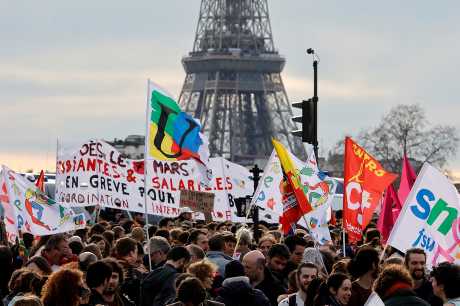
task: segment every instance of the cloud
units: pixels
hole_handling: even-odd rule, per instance
[[[336,99],[356,99],[363,102],[367,101],[371,98],[381,98],[391,96],[393,93],[391,89],[382,87],[380,88],[371,86],[362,81],[351,81],[342,83],[332,80],[321,80],[318,85],[319,94],[323,97],[328,98],[337,98],[333,100],[339,101]],[[290,96],[297,97],[305,97],[312,96],[313,90],[313,79],[302,78],[284,74],[283,79],[287,90]]]

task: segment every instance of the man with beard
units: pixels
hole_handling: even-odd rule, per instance
[[[283,244],[275,244],[270,247],[267,256],[267,261],[266,265],[269,270],[282,282],[285,288],[287,288],[287,278],[285,278],[283,272],[286,267],[288,261],[290,257],[290,253],[288,247]]]
[[[426,254],[424,250],[419,248],[414,248],[407,250],[405,256],[405,266],[409,271],[414,281],[414,290],[417,296],[421,298],[429,303],[433,306],[442,306],[443,304],[442,300],[434,295],[432,286],[431,282],[427,278],[425,273],[426,267]]]
[[[101,261],[97,261],[90,265],[87,272],[86,277],[86,282],[87,286],[91,289],[91,293],[88,305],[94,306],[98,305],[102,305],[106,306],[108,305],[105,301],[103,296],[104,292],[108,289],[112,273],[112,269],[110,265],[106,263]]]
[[[379,263],[379,252],[370,246],[360,248],[354,258],[348,263],[348,270],[355,281],[352,284],[352,294],[347,306],[363,306],[372,292],[372,287],[375,280],[378,276],[379,271],[378,267]]]
[[[186,248],[182,246],[177,246],[172,248],[168,253],[166,263],[162,266],[150,272],[143,280],[141,286],[141,301],[140,305],[145,306],[161,306],[165,305],[169,302],[173,301],[176,295],[175,284],[175,279],[178,274],[183,272],[188,265],[191,257]]]
[[[299,289],[297,292],[282,300],[277,306],[304,306],[307,296],[307,291],[308,287],[312,280],[318,277],[318,267],[314,264],[309,262],[307,263],[301,263],[296,272],[296,281],[298,285]]]
[[[109,264],[112,268],[112,274],[106,289],[102,294],[105,301],[109,306],[133,306],[136,304],[131,300],[126,296],[121,294],[119,288],[120,290],[120,284],[124,283],[123,269],[121,265],[113,258],[106,258],[100,261]]]

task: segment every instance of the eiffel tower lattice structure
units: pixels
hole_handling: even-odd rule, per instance
[[[269,15],[267,0],[202,0],[199,15],[193,49],[182,61],[186,76],[179,99],[179,103],[182,109],[201,121],[205,133],[209,139],[209,147],[212,156],[222,156],[234,162],[248,165],[259,159],[265,159],[269,157],[273,149],[271,138],[274,137],[279,140],[300,158],[305,158],[306,154],[302,143],[289,132],[297,128],[291,119],[292,112],[280,73],[284,69],[285,59],[275,50]]]

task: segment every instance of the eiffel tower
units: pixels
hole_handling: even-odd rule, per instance
[[[193,49],[182,61],[186,76],[179,99],[179,103],[182,109],[201,121],[204,132],[208,137],[211,156],[222,156],[234,162],[246,165],[252,164],[256,159],[265,159],[269,157],[273,149],[271,138],[274,137],[279,140],[300,158],[306,157],[305,149],[299,139],[295,141],[290,132],[297,128],[291,119],[292,112],[280,73],[284,68],[285,60],[275,49],[269,16],[267,0],[202,0],[200,10]]]

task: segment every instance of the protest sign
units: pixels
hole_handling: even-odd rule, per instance
[[[36,236],[42,236],[71,231],[85,226],[85,218],[83,214],[75,214],[72,210],[67,208],[48,197],[36,186],[7,167],[3,166],[2,171],[3,180],[2,185],[6,185],[7,194],[7,198],[3,197],[1,199],[3,207],[7,207],[9,217],[11,224],[7,229],[10,233],[10,242],[14,237],[19,235],[19,231],[31,233]]]
[[[124,158],[115,148],[102,141],[90,141],[74,148],[58,150],[56,185],[56,200],[70,206],[99,206],[145,213],[144,203],[147,202],[147,213],[171,217],[177,216],[179,212],[180,190],[186,190],[210,192],[215,193],[213,220],[224,221],[245,222],[244,213],[238,212],[240,199],[252,194],[252,184],[249,171],[245,168],[221,158],[211,158],[210,163],[210,170],[212,174],[212,180],[202,185],[202,175],[197,161],[193,159],[173,161],[153,160],[147,160],[147,184],[144,183],[144,161]],[[144,192],[145,184],[149,190]],[[199,213],[198,218],[202,217]]]
[[[388,244],[405,253],[410,248],[418,247],[424,249],[427,255],[427,266],[433,266],[444,261],[460,263],[460,219],[459,214],[460,206],[459,195],[454,185],[450,182],[446,176],[427,163],[425,163],[421,170],[411,191],[408,196],[400,214],[395,224],[388,240]]]
[[[213,210],[215,194],[207,192],[202,192],[186,190],[180,190],[180,207],[186,207],[190,208],[193,212],[200,212],[204,214],[206,221],[212,221],[212,217],[211,214]]]
[[[141,194],[143,187],[143,161],[130,160],[124,157],[113,147],[102,141],[92,141],[84,143],[80,146],[68,149],[58,148],[56,183],[56,199],[61,203],[71,206],[93,206],[98,205],[102,207],[106,207],[138,212],[144,212],[144,200]]]

